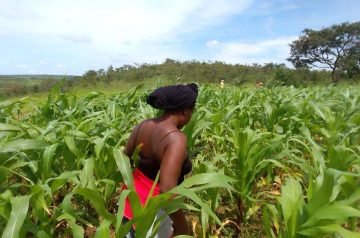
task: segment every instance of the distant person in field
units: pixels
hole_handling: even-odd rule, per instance
[[[224,80],[221,80],[220,84],[220,88],[223,89],[224,87]]]
[[[256,83],[256,88],[264,87],[262,86],[264,85],[263,82],[259,81],[257,82]]]
[[[181,130],[190,120],[192,116],[198,94],[198,87],[195,83],[185,85],[177,85],[161,87],[152,92],[147,98],[147,103],[153,107],[162,110],[163,114],[158,117],[145,120],[135,127],[132,132],[125,148],[125,154],[130,157],[133,153],[137,145],[142,144],[141,150],[139,154],[139,165],[133,173],[135,187],[141,202],[145,203],[149,192],[158,173],[160,170],[159,181],[155,188],[154,195],[168,191],[179,184],[184,180],[184,176],[192,170],[192,164],[188,157],[187,144],[187,139],[185,135]],[[168,238],[172,235],[190,235],[190,230],[182,210],[178,210],[165,220],[158,232],[158,237],[164,237]],[[132,219],[132,212],[128,199],[125,204],[125,209],[124,213],[125,221]],[[134,233],[134,229],[130,232]]]

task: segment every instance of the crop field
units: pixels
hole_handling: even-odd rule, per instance
[[[94,92],[81,97],[71,94],[62,93],[55,87],[44,103],[34,103],[24,99],[0,102],[0,232],[3,238],[22,237],[123,237],[129,230],[132,224],[136,224],[136,237],[145,237],[149,230],[155,233],[161,219],[156,219],[156,212],[161,208],[169,213],[180,208],[184,209],[195,237],[360,237],[360,87],[316,87],[299,89],[291,87],[257,88],[242,89],[235,87],[220,88],[212,85],[202,85],[192,121],[183,129],[188,138],[188,147],[193,164],[192,174],[181,184],[170,191],[155,197],[149,197],[145,206],[141,206],[137,198],[132,184],[131,171],[137,163],[136,153],[129,159],[121,151],[133,127],[143,119],[156,116],[159,112],[146,105],[145,96],[149,91],[140,87],[109,96]],[[125,225],[121,223],[126,196],[130,199],[135,218]],[[129,189],[121,190],[122,184],[126,184]]]

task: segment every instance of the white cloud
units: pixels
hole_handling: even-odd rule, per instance
[[[287,37],[283,38],[280,38],[251,43],[236,42],[226,43],[219,43],[220,50],[216,54],[215,52],[214,60],[217,60],[234,63],[251,64],[253,63],[284,62],[289,55],[290,51],[289,44],[298,37]]]
[[[259,1],[256,6],[257,6],[253,13],[251,14],[256,15],[272,15],[278,13],[296,9],[299,8],[298,1],[290,0],[269,0],[267,1]]]
[[[211,1],[199,1],[201,3],[192,14],[192,17],[199,21],[198,22],[192,21],[193,24],[201,24],[199,25],[208,24],[216,24],[225,20],[229,16],[241,13],[251,6],[254,1],[252,0],[213,0]]]
[[[221,24],[232,16],[241,13],[250,6],[253,0],[215,0],[210,2],[205,0],[176,0],[172,1],[154,0],[106,0],[102,1],[88,0],[16,0],[0,0],[0,28],[2,32],[6,32],[8,39],[19,38],[35,40],[34,44],[27,40],[27,45],[35,46],[44,42],[48,46],[40,53],[45,60],[51,60],[68,61],[75,56],[82,61],[78,65],[83,69],[106,67],[111,64],[119,64],[161,62],[166,58],[172,58],[181,60],[192,59],[195,55],[189,55],[183,50],[177,44],[183,36],[212,26]],[[29,52],[29,48],[21,50],[21,52]],[[31,48],[32,51],[40,49]],[[75,72],[81,74],[81,70]],[[32,56],[23,56],[29,58]]]
[[[206,46],[209,48],[211,48],[216,46],[220,43],[216,40],[211,40],[207,42],[206,41]]]
[[[146,63],[161,62],[166,58],[171,58],[180,60],[199,59],[191,50],[181,49],[176,43],[180,42],[182,38],[214,26],[219,26],[234,16],[240,15],[250,8],[255,0],[176,0],[172,1],[156,0],[106,0],[102,1],[88,0],[49,0],[0,0],[0,24],[1,34],[17,36],[27,35],[49,42],[56,41],[57,54],[52,51],[52,45],[48,45],[45,53],[38,53],[42,58],[36,63],[40,65],[46,65],[55,70],[74,68],[71,58],[76,58],[83,69],[106,67],[111,64]],[[253,43],[237,42],[220,42],[212,38],[204,44],[207,48],[207,54],[213,54],[212,59],[236,63],[245,63],[281,60],[283,62],[288,55],[288,45],[293,38],[282,38]],[[272,29],[273,19],[269,17],[267,22],[264,26],[270,33]],[[66,53],[58,49],[62,43],[66,49]],[[57,65],[53,62],[67,62],[67,66],[61,63]],[[54,58],[52,54],[64,57],[69,58]],[[272,6],[263,6],[264,9],[268,9]]]
[[[93,40],[90,36],[77,34],[78,33],[73,33],[75,34],[62,35],[61,38],[63,38],[65,40],[72,41],[70,42],[77,43],[91,43]]]
[[[167,39],[174,39],[179,33],[202,26],[216,24],[230,16],[246,9],[250,4],[251,0],[228,0],[224,1],[216,0],[210,3],[204,0],[192,1],[194,0],[171,1],[151,0],[153,1],[139,0],[125,1],[118,0],[96,1],[80,0],[76,1],[68,0],[60,0],[50,1],[40,0],[24,1],[2,0],[1,5],[4,10],[0,11],[0,29],[5,29],[10,32],[50,35],[67,36],[66,40],[73,40],[81,42],[85,39],[93,39],[95,45],[101,48],[109,44],[113,47],[129,41],[137,43],[145,41],[155,41]]]

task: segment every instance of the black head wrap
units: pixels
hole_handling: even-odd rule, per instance
[[[152,92],[147,98],[147,103],[151,105],[151,106],[155,108],[160,109],[167,111],[176,110],[182,110],[188,108],[192,108],[195,106],[196,100],[198,93],[198,88],[197,84],[193,83],[192,84],[167,86],[159,88]]]

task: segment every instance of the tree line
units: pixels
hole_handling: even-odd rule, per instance
[[[219,83],[222,79],[228,84],[239,86],[248,83],[254,85],[259,82],[269,85],[294,85],[299,86],[309,84],[313,84],[321,81],[326,82],[330,78],[330,73],[324,70],[318,71],[303,68],[301,69],[290,69],[284,64],[267,63],[262,65],[258,64],[249,65],[233,64],[227,64],[223,62],[205,62],[193,60],[191,61],[179,61],[167,58],[164,63],[158,64],[125,65],[115,69],[113,66],[109,66],[107,70],[102,69],[98,70],[89,70],[82,76],[81,81],[84,83],[95,84],[100,82],[109,84],[113,81],[122,80],[136,82],[140,82],[146,79],[153,78],[163,78],[180,83],[182,82]]]
[[[166,59],[164,63],[160,64],[125,65],[114,69],[111,65],[106,71],[102,69],[98,71],[90,70],[83,75],[83,80],[109,82],[113,80],[142,80],[146,78],[159,77],[163,77],[171,79],[189,81],[206,82],[215,83],[223,80],[235,85],[240,85],[247,82],[254,83],[262,82],[268,85],[306,85],[310,82],[324,82],[330,75],[332,83],[338,83],[340,79],[346,80],[349,79],[358,80],[360,73],[360,22],[350,23],[346,22],[318,30],[307,29],[303,30],[302,35],[290,44],[291,51],[290,56],[287,60],[292,63],[295,69],[290,69],[284,64],[278,64],[270,63],[262,65],[256,64],[251,65],[229,64],[222,62],[202,62],[194,60],[182,62],[172,59]]]
[[[222,79],[227,84],[239,86],[246,84],[271,86],[286,85],[293,85],[298,87],[319,84],[337,83],[341,80],[359,82],[360,78],[360,22],[350,23],[346,22],[318,30],[304,29],[299,38],[290,44],[290,55],[287,60],[292,63],[293,69],[283,64],[267,63],[262,65],[258,64],[247,65],[237,64],[228,64],[224,62],[199,61],[195,60],[183,61],[168,58],[161,64],[126,64],[119,67],[110,66],[106,69],[89,70],[79,77],[63,78],[61,82],[63,90],[78,86],[94,86],[99,83],[110,85],[113,81],[141,82],[147,79],[163,78],[175,82],[220,83]],[[50,79],[40,80],[38,84],[32,85],[25,85],[20,82],[0,82],[0,97],[47,91],[60,80]]]

